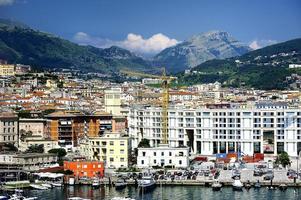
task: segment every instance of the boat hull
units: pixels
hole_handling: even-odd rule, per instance
[[[128,184],[115,184],[115,188],[116,190],[120,190],[124,189],[127,185]]]
[[[156,185],[154,182],[153,184],[145,185],[140,185],[138,186],[140,189],[141,194],[143,191],[143,193],[152,191],[156,186]]]

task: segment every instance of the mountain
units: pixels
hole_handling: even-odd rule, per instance
[[[93,71],[102,72],[108,74],[116,73],[120,69],[124,68],[136,70],[151,70],[153,69],[148,62],[130,52],[130,51],[115,46],[105,49],[101,49],[90,46],[81,46],[64,39],[58,37],[51,34],[31,29],[27,26],[20,23],[2,19],[0,22],[0,59],[6,60],[11,63],[17,63],[28,64],[38,68],[73,68],[89,72]]]
[[[219,81],[225,85],[238,87],[243,86],[252,87],[260,89],[283,89],[289,87],[286,78],[292,74],[297,74],[301,75],[301,68],[293,69],[288,68],[289,64],[301,64],[301,38],[280,43],[273,45],[244,54],[245,55],[220,60],[216,59],[208,61],[197,66],[192,69],[190,74],[183,73],[179,74],[179,82],[188,84],[205,83]]]
[[[166,66],[169,72],[177,72],[185,70],[185,69],[194,67],[208,60],[217,59],[222,59],[242,55],[252,50],[248,47],[235,39],[226,32],[220,31],[212,31],[205,33],[193,36],[193,37],[177,45],[165,49],[154,57],[154,63],[157,65]]]

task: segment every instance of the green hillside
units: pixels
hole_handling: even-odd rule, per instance
[[[11,63],[17,63],[28,64],[38,68],[73,68],[85,71],[95,71],[107,73],[114,73],[122,68],[128,68],[136,70],[142,70],[147,69],[151,70],[148,63],[141,58],[124,49],[116,47],[112,47],[107,49],[101,49],[90,46],[81,46],[50,34],[31,29],[17,23],[12,23],[6,20],[0,20],[0,59],[6,60]]]
[[[179,81],[189,84],[206,83],[218,81],[227,86],[232,86],[237,87],[241,86],[252,87],[260,89],[282,89],[287,87],[287,83],[285,81],[286,76],[293,74],[291,73],[301,74],[301,69],[289,69],[287,65],[294,63],[301,63],[301,39],[295,39],[289,41],[269,46],[258,50],[252,51],[244,55],[222,60],[214,60],[208,61],[192,69],[190,74],[185,74],[183,73],[179,74]]]

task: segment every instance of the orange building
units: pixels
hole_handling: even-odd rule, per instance
[[[78,144],[78,139],[85,136],[91,137],[95,137],[103,134],[105,130],[112,131],[112,115],[107,113],[100,113],[89,115],[84,114],[80,112],[74,112],[60,111],[47,115],[47,119],[49,120],[50,136],[52,140],[58,141],[60,146],[68,148],[76,147]]]
[[[100,161],[88,161],[79,160],[75,161],[64,161],[64,170],[69,170],[73,171],[75,177],[81,178],[82,177],[92,178],[95,177],[100,177],[100,178],[104,176],[104,163]]]

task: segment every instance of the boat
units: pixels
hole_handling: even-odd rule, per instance
[[[258,179],[257,181],[254,185],[254,188],[258,188],[257,189],[261,187],[261,185]]]
[[[51,182],[51,185],[54,187],[62,187],[63,186],[62,182]]]
[[[127,182],[123,179],[118,179],[115,184],[115,189],[118,190],[124,189],[127,185]]]
[[[70,200],[89,200],[91,199],[87,199],[79,197],[71,197],[67,199]]]
[[[236,178],[233,183],[232,185],[233,189],[233,190],[242,191],[243,187],[243,185],[240,180],[241,179]]]
[[[222,186],[222,184],[217,181],[219,180],[215,180],[215,182],[211,185],[213,186],[211,186],[213,191],[217,191],[221,190]]]
[[[142,179],[138,181],[138,188],[140,188],[140,190],[142,193],[145,192],[152,190],[154,187],[155,189],[156,184],[155,180],[150,176],[145,176],[143,177],[142,178]]]
[[[5,196],[0,196],[0,200],[9,200],[9,197]]]
[[[15,194],[14,194],[8,199],[11,200],[34,200],[39,198],[36,197],[25,197],[21,195]]]
[[[52,185],[47,183],[42,183],[41,185],[47,188],[52,188]]]
[[[248,191],[252,186],[249,180],[248,179],[247,184],[246,182],[244,186]]]
[[[279,189],[283,191],[287,189],[287,185],[285,184],[280,184],[279,187]]]
[[[135,200],[135,199],[128,197],[115,197],[110,200]]]
[[[30,184],[30,188],[31,187],[35,189],[42,190],[47,190],[48,188],[44,186],[36,184]]]
[[[92,187],[96,188],[99,187],[100,187],[100,180],[98,179],[94,179],[92,183]]]
[[[70,185],[74,185],[75,183],[75,178],[74,177],[70,177],[68,183]]]

